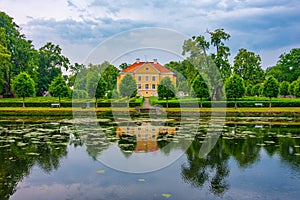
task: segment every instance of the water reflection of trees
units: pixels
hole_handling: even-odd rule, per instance
[[[21,181],[25,176],[29,175],[31,168],[36,165],[40,167],[44,172],[49,173],[58,168],[61,158],[67,155],[66,143],[69,141],[69,135],[60,133],[60,126],[53,126],[44,127],[36,125],[36,127],[26,126],[19,127],[11,125],[7,127],[1,127],[0,134],[1,138],[0,139],[0,156],[1,160],[0,165],[0,199],[8,199],[16,191],[16,187],[19,181]]]
[[[229,170],[228,163],[229,156],[224,150],[222,146],[221,140],[218,141],[212,151],[204,158],[200,158],[199,155],[200,150],[203,139],[196,137],[186,152],[188,164],[182,165],[182,176],[184,181],[190,184],[195,188],[199,188],[203,187],[205,183],[208,183],[210,189],[213,194],[220,196],[227,190],[229,189],[229,185],[225,179],[229,174]]]
[[[228,127],[206,158],[200,158],[199,153],[206,131],[201,129],[202,134],[196,135],[195,139],[186,152],[187,160],[187,164],[182,165],[181,174],[184,181],[192,186],[192,187],[199,188],[209,185],[210,191],[217,196],[222,196],[230,186],[226,180],[226,178],[230,172],[228,165],[228,161],[231,156],[234,159],[240,168],[247,168],[256,163],[260,158],[260,153],[262,149],[270,156],[278,155],[281,159],[281,161],[287,164],[292,169],[298,173],[300,173],[300,138],[297,131],[300,127],[296,126],[284,127],[279,126],[275,126],[258,129],[253,126],[242,126]]]

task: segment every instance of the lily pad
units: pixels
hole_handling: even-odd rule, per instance
[[[35,156],[41,155],[39,153],[29,152],[30,153],[26,153],[26,155],[30,155]]]
[[[98,173],[102,174],[105,173],[105,170],[97,170],[97,174]]]
[[[171,197],[171,194],[165,193],[163,193],[162,196],[166,198],[167,198]]]

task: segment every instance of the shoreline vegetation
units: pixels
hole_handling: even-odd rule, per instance
[[[285,117],[292,118],[292,121],[300,121],[300,107],[271,107],[273,108],[265,107],[253,108],[245,107],[240,108],[176,108],[161,108],[161,113],[166,113],[170,117],[179,117],[184,115],[189,115],[193,116],[198,115],[201,117],[242,117]],[[0,107],[0,116],[72,116],[75,114],[77,115],[96,112],[98,117],[108,117],[113,116],[113,112],[118,112],[119,116],[125,115],[129,112],[130,116],[135,117],[145,117],[149,116],[148,112],[144,112],[137,113],[135,108],[116,108],[112,107],[90,108],[76,108],[68,107],[54,108],[32,107]]]

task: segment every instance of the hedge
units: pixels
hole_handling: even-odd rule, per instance
[[[272,107],[300,107],[300,102],[298,101],[289,101],[285,102],[281,101],[275,101],[273,102],[272,103]],[[269,101],[238,101],[237,104],[238,107],[255,107],[255,103],[262,103],[264,108],[269,106]],[[181,107],[195,107],[195,102],[193,103],[183,102],[181,103],[177,101],[176,102],[172,101],[170,102],[168,102],[168,107],[172,108]],[[225,104],[226,106],[227,107],[233,107],[235,106],[235,102],[233,101],[214,101],[213,104],[214,107],[224,107]],[[212,102],[210,101],[206,101],[202,102],[202,104],[203,107],[210,107],[212,106]],[[162,101],[158,101],[156,102],[152,102],[156,105],[159,105],[165,107],[166,107],[166,102]],[[200,102],[198,102],[198,106],[200,107]]]
[[[98,102],[97,105],[99,107],[127,107],[128,105],[127,103],[119,102],[114,103],[108,102]],[[47,102],[25,102],[25,106],[28,107],[51,107],[51,103]],[[77,103],[67,102],[63,102],[59,104],[62,106],[60,107],[86,107],[86,103]],[[23,107],[22,102],[1,102],[0,105],[0,107]],[[130,102],[129,105],[129,107],[134,107],[143,105],[142,104],[142,102]],[[90,105],[91,107],[96,103],[92,102],[91,101]],[[54,102],[52,103],[56,103],[58,102]]]

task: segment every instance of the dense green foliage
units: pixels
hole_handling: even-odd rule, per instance
[[[160,82],[158,86],[158,97],[162,99],[164,99],[165,98],[167,102],[167,108],[168,106],[168,100],[171,98],[175,97],[176,92],[175,89],[175,88],[170,78],[167,76],[168,77],[164,77]]]
[[[245,88],[243,80],[239,75],[235,74],[234,75],[226,80],[225,84],[225,88],[226,96],[227,98],[231,98],[235,99],[235,107],[237,107],[236,103],[236,99],[239,98],[243,97],[245,93]]]
[[[96,101],[96,103],[98,98],[103,98],[105,96],[107,87],[107,83],[105,81],[101,76],[98,81],[98,83],[96,89],[95,95]],[[97,107],[97,104],[96,105]]]
[[[49,87],[49,91],[52,96],[54,97],[58,97],[59,99],[59,105],[60,103],[60,99],[63,97],[69,97],[70,95],[70,90],[68,86],[65,81],[61,75],[58,75],[58,76],[54,78]]]
[[[279,84],[277,80],[272,76],[270,76],[270,78],[269,76],[263,86],[263,92],[264,96],[269,97],[270,99],[270,108],[272,103],[272,98],[275,97],[277,97],[279,93]]]
[[[261,66],[261,59],[259,55],[255,55],[255,53],[254,52],[250,52],[245,49],[241,48],[235,57],[234,60],[233,72],[238,75],[242,77],[247,87],[250,84],[255,85],[253,84],[261,83],[264,79],[264,72]]]
[[[279,82],[286,81],[290,82],[290,83],[296,80],[297,80],[300,75],[300,48],[294,48],[288,53],[281,54],[277,63],[275,66],[267,68],[266,72],[267,72],[268,75],[271,75],[275,77]]]
[[[290,94],[289,91],[289,82],[285,81],[284,81],[280,83],[280,95],[281,95],[285,96]]]
[[[29,97],[34,96],[35,92],[35,85],[33,79],[25,72],[21,72],[20,74],[16,76],[12,83],[12,87],[14,91],[18,97],[22,97],[23,99],[23,107],[25,107],[24,101],[25,97]]]
[[[136,96],[137,92],[137,86],[136,82],[133,77],[129,74],[126,74],[122,79],[119,86],[119,91],[121,95],[121,96],[126,97],[132,97]]]
[[[294,89],[294,94],[296,97],[300,97],[300,78],[298,78],[295,84]]]
[[[260,96],[261,94],[261,90],[260,92],[261,86],[261,84],[257,83],[259,84],[255,84],[252,88],[251,93],[252,96]]]
[[[200,98],[200,107],[202,107],[202,99],[205,98],[209,97],[210,95],[209,90],[205,81],[201,75],[199,74],[194,80],[192,84],[193,91],[195,96],[199,98]]]

